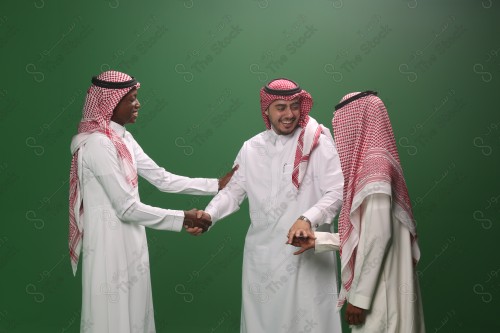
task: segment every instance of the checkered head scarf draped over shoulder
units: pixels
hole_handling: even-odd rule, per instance
[[[401,166],[392,128],[385,106],[379,97],[372,95],[365,95],[361,98],[355,98],[360,93],[351,93],[343,97],[339,106],[348,99],[353,99],[335,112],[332,122],[334,135],[344,177],[343,204],[339,218],[339,225],[342,285],[346,291],[339,298],[339,306],[342,305],[353,281],[357,246],[359,241],[359,222],[353,218],[351,213],[360,207],[353,207],[353,199],[356,198],[356,203],[362,202],[364,198],[373,193],[385,193],[376,186],[367,187],[371,190],[364,190],[368,185],[383,182],[389,184],[392,192],[392,216],[408,227],[412,240],[412,253],[414,264],[418,262],[420,255],[417,240],[416,227],[412,212],[412,208]]]
[[[292,174],[292,183],[298,190],[305,174],[311,153],[315,148],[318,145],[320,134],[327,129],[317,123],[313,118],[308,115],[313,105],[313,101],[311,95],[306,91],[300,88],[298,84],[290,80],[284,78],[280,78],[271,81],[264,87],[260,90],[261,110],[262,114],[267,130],[271,129],[271,124],[269,118],[266,113],[271,103],[277,100],[282,100],[291,101],[295,99],[299,99],[300,107],[300,112],[298,124],[302,129],[298,139],[294,162],[294,166]]]
[[[107,71],[92,79],[92,84],[87,92],[85,103],[83,109],[81,122],[78,127],[78,134],[98,132],[102,133],[109,138],[116,149],[126,179],[133,187],[137,186],[137,174],[133,164],[131,155],[121,138],[114,132],[110,126],[110,121],[114,110],[123,97],[132,89],[138,89],[141,85],[134,78],[126,74],[115,71]],[[74,275],[76,271],[81,250],[83,237],[83,222],[80,218],[84,212],[83,199],[80,195],[78,160],[79,149],[73,152],[70,173],[69,214],[69,252]]]

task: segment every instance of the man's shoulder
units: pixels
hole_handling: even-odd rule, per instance
[[[323,133],[321,133],[318,141],[320,145],[324,145],[325,146],[330,147],[334,146],[334,142],[332,137],[327,135]]]
[[[90,142],[94,143],[99,141],[106,140],[111,141],[109,137],[108,137],[103,133],[99,131],[97,131],[90,133],[88,136],[87,142],[89,143]]]
[[[92,150],[99,150],[104,149],[108,150],[111,149],[115,149],[114,144],[113,144],[111,139],[103,133],[101,132],[94,132],[90,134],[89,135],[85,144],[86,148]]]
[[[257,134],[245,141],[246,142],[264,141],[265,141],[265,138],[267,131],[263,131]]]
[[[243,144],[242,148],[251,148],[253,147],[265,145],[266,141],[266,132],[268,131],[263,131],[246,140]]]
[[[312,151],[311,155],[312,159],[316,160],[317,159],[323,160],[325,158],[331,158],[334,156],[338,156],[338,152],[332,137],[329,136],[322,133],[319,138],[317,147]]]

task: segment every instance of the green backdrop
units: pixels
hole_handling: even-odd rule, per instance
[[[138,123],[128,127],[147,153],[169,171],[187,176],[218,177],[229,169],[243,141],[265,129],[259,112],[258,89],[271,78],[288,77],[298,82],[313,95],[315,103],[311,115],[330,128],[333,107],[347,92],[377,89],[390,114],[417,221],[422,254],[419,269],[427,330],[434,332],[499,332],[500,262],[498,258],[500,121],[498,102],[500,71],[500,4],[489,1],[429,1],[257,0],[93,1],[13,0],[0,3],[0,47],[1,53],[0,112],[1,153],[0,158],[0,198],[2,214],[0,228],[0,332],[78,332],[81,300],[81,271],[73,278],[67,252],[69,143],[75,133],[91,76],[109,68],[127,72],[139,79],[142,85],[139,94],[142,106]],[[184,233],[148,231],[157,332],[238,332],[240,316],[242,247],[250,219],[246,202],[240,211],[219,224],[211,233],[196,238]],[[141,181],[140,190],[143,202],[172,209],[204,208],[210,198],[163,194]]]

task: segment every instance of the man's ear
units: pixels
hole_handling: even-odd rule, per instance
[[[268,117],[269,116],[269,112],[267,108],[265,111],[265,113]]]

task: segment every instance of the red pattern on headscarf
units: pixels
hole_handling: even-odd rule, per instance
[[[371,95],[353,101],[335,112],[332,122],[334,135],[344,177],[343,204],[339,217],[340,251],[342,267],[341,271],[342,283],[346,291],[350,290],[354,275],[355,260],[359,236],[353,234],[354,228],[350,218],[353,200],[368,184],[376,182],[385,182],[391,185],[393,206],[398,205],[402,210],[402,216],[398,216],[398,220],[407,225],[411,233],[414,262],[418,262],[419,258],[416,229],[411,204],[403,174],[391,124],[384,104],[378,97]],[[357,94],[352,93],[343,97],[343,101]],[[345,294],[339,301],[339,307],[345,300]]]
[[[263,86],[260,92],[261,108],[262,116],[267,129],[271,129],[271,124],[268,115],[266,115],[266,111],[269,107],[270,104],[276,100],[283,100],[290,101],[295,99],[299,99],[300,107],[300,112],[298,124],[302,129],[298,141],[294,162],[294,166],[292,174],[292,184],[298,189],[300,185],[301,177],[301,169],[305,172],[310,155],[313,149],[317,146],[321,132],[321,126],[319,126],[315,129],[313,131],[314,138],[310,147],[303,147],[304,140],[304,136],[306,132],[306,127],[310,118],[309,113],[313,105],[313,101],[311,95],[306,91],[302,89],[300,92],[292,95],[276,95],[268,93]],[[285,78],[272,80],[267,86],[274,90],[289,90],[297,88],[297,84]]]
[[[86,100],[83,109],[82,119],[78,127],[78,134],[85,133],[99,132],[105,134],[111,141],[115,148],[122,163],[126,180],[133,186],[137,186],[138,179],[136,171],[133,165],[131,154],[122,140],[110,127],[110,121],[114,110],[120,101],[130,90],[139,88],[140,84],[138,83],[134,86],[122,89],[113,89],[103,88],[95,85],[91,85],[87,92]],[[75,212],[75,207],[81,216],[84,210],[82,199],[77,203],[77,199],[79,191],[78,166],[78,149],[73,154],[70,171],[69,212],[69,251],[74,274],[78,264],[83,236],[83,224],[80,228],[76,223]],[[100,74],[97,78],[100,80],[110,82],[125,82],[133,79],[129,75],[115,71],[108,71]]]

